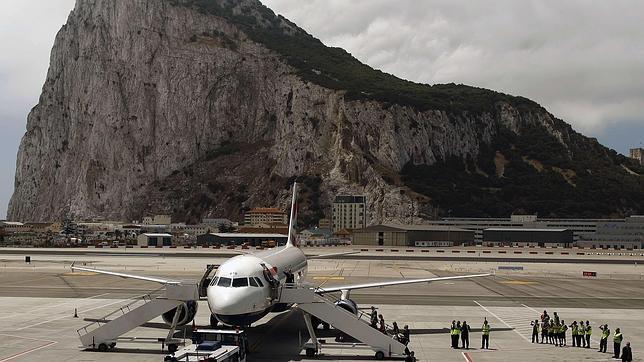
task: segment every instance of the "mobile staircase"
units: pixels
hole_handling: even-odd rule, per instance
[[[178,310],[174,315],[174,319],[166,339],[162,339],[126,338],[119,338],[124,334],[174,308],[183,307],[185,302],[199,300],[198,284],[168,283],[162,287],[144,295],[133,298],[129,302],[113,312],[77,330],[81,343],[84,348],[96,349],[100,351],[105,351],[109,348],[114,348],[117,342],[145,342],[164,343],[170,349],[176,350],[181,341],[173,339],[173,337],[180,314]]]
[[[406,346],[393,337],[374,328],[370,325],[368,316],[360,311],[356,314],[336,305],[334,301],[316,293],[316,289],[297,287],[287,285],[282,288],[280,295],[280,302],[294,304],[304,312],[305,321],[311,338],[311,345],[306,347],[307,356],[311,357],[319,352],[320,345],[315,334],[315,329],[311,322],[312,315],[370,347],[375,353],[376,360],[386,357],[401,356],[405,355]]]

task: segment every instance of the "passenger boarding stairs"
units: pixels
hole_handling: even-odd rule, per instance
[[[162,287],[144,295],[132,299],[128,303],[111,313],[77,330],[82,346],[86,348],[98,349],[104,351],[109,347],[113,347],[120,336],[149,321],[181,305],[185,302],[199,299],[197,284],[167,284]],[[175,319],[168,335],[168,339],[172,337],[179,313],[175,313]]]
[[[403,356],[407,346],[390,336],[369,325],[370,319],[368,315],[359,311],[357,315],[352,313],[341,307],[336,305],[334,301],[327,298],[315,292],[315,289],[309,288],[298,288],[286,286],[281,291],[280,302],[287,303],[297,304],[297,307],[304,311],[308,329],[317,351],[318,345],[314,331],[311,326],[310,322],[310,318],[307,314],[312,315],[329,324],[366,345],[370,346],[376,353],[377,358],[396,356]]]

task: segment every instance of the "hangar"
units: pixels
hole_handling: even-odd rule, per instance
[[[279,245],[285,245],[287,240],[287,235],[265,233],[267,234],[253,233],[208,233],[206,234],[197,236],[197,245],[235,245],[248,244],[252,246],[258,246],[262,245],[262,242],[275,241]]]
[[[448,226],[427,225],[382,224],[384,225],[376,225],[353,231],[353,245],[360,245],[391,246],[423,246],[428,247],[470,245],[474,243],[474,231],[467,230]]]

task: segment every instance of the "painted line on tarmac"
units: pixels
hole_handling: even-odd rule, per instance
[[[473,362],[473,360],[469,353],[468,352],[466,353],[467,352],[462,352],[462,354],[466,362]]]
[[[67,315],[65,315],[60,317],[48,320],[30,325],[16,329],[15,330],[15,331],[19,331],[30,328],[38,326],[44,324],[52,322],[66,318],[72,318]],[[84,313],[92,311],[98,309],[106,307],[119,303],[121,303],[128,300],[129,299],[120,299],[120,300],[92,308],[86,310],[80,311],[77,312],[80,313]]]
[[[74,299],[69,301],[54,305],[36,308],[26,312],[17,313],[18,314],[29,314],[42,310],[59,307],[68,304],[74,303],[78,303],[79,301],[97,298],[108,295],[113,293],[102,293],[104,294],[95,295],[90,297],[79,299]],[[15,312],[14,314],[6,316],[0,318],[1,319],[11,318],[16,316]]]
[[[502,323],[506,326],[511,329],[518,335],[527,342],[530,343],[530,340],[517,331],[516,328],[515,328],[511,326],[502,319],[492,312],[487,308],[475,300],[472,301],[475,303],[483,309]]]
[[[29,340],[33,341],[46,342],[45,344],[38,346],[32,348],[1,359],[0,358],[0,362],[10,361],[16,358],[21,357],[29,353],[48,347],[59,342],[54,341],[39,339],[27,337],[13,335],[5,334],[0,334],[0,336],[17,338]]]

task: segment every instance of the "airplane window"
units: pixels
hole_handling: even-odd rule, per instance
[[[249,280],[250,286],[255,287],[259,287],[259,285],[258,285],[256,280],[254,279],[256,278],[250,277]]]
[[[253,278],[256,280],[256,281],[259,287],[263,287],[263,284],[260,278],[256,277]]]
[[[218,281],[217,285],[223,287],[230,287],[231,281],[231,279],[229,278],[224,277],[220,277]]]
[[[217,284],[219,277],[214,277],[211,282],[210,285],[211,286],[213,286],[217,285]]]
[[[232,286],[235,287],[244,287],[248,286],[248,278],[234,278],[233,281]]]

